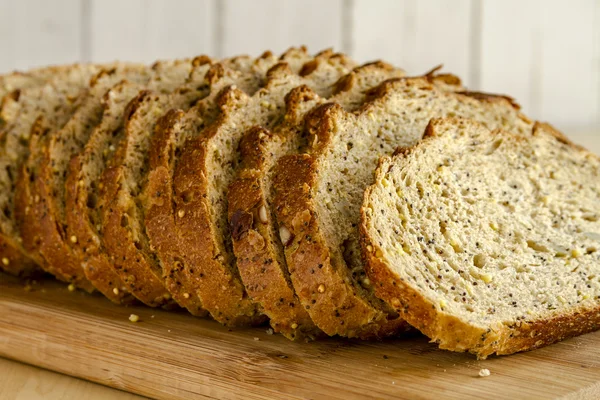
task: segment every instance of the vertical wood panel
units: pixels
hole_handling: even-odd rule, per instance
[[[203,53],[214,54],[214,0],[180,0],[176,1],[166,0],[93,0],[90,8],[91,32],[90,56],[93,61],[108,61],[114,59],[151,62],[157,59],[180,57],[189,57]]]
[[[251,1],[239,0],[223,0],[221,55],[226,56],[245,53],[253,55],[257,55],[268,49],[278,53],[292,46],[307,45],[312,53],[325,48],[332,47],[337,50],[341,50],[342,42],[342,0],[304,0],[300,1],[260,0]]]
[[[0,0],[0,71],[6,71],[14,69],[23,69],[50,64],[72,63],[80,60],[82,44],[81,39],[81,16],[82,4],[81,0],[55,0],[51,1],[29,0]]]
[[[567,2],[558,0],[530,0],[525,2],[517,0],[507,0],[500,2],[484,2],[483,9],[481,52],[481,89],[506,93],[516,98],[524,107],[524,111],[534,118],[549,121],[562,129],[588,127],[598,122],[599,78],[598,52],[594,37],[594,15],[598,2],[594,0],[579,0]]]
[[[403,68],[413,75],[425,72],[437,64],[443,63],[446,70],[460,75],[468,84],[471,76],[471,40],[472,20],[471,16],[472,0],[445,1],[441,0],[382,0],[374,2],[370,0],[355,0],[353,14],[353,39],[352,48],[355,57],[362,61],[382,58]]]
[[[542,0],[506,0],[482,2],[482,30],[480,42],[480,90],[507,94],[515,98],[523,107],[525,112],[534,117],[540,114],[541,106],[539,98],[540,77],[538,73],[539,63],[541,34],[539,26],[539,11],[542,7]]]
[[[564,128],[579,128],[591,126],[595,122],[598,108],[598,87],[597,82],[598,66],[595,62],[594,17],[597,0],[579,0],[566,2],[559,0],[546,0],[542,11],[541,30],[543,34],[539,71],[541,76],[540,99],[541,105],[540,118]]]

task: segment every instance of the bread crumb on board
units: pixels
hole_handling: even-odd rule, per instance
[[[70,292],[74,292],[76,289],[75,285],[72,283],[68,285],[68,289]]]
[[[134,322],[134,323],[139,321],[139,316],[135,314],[131,314],[129,317],[129,321]]]
[[[483,368],[484,369],[480,369],[478,375],[481,377],[487,377],[491,375],[491,373],[489,369]]]
[[[259,341],[260,339],[258,337],[254,337],[254,341]]]

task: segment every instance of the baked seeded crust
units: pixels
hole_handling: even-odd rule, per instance
[[[198,101],[203,102],[210,93],[211,81],[218,79],[219,73],[245,77],[241,83],[243,87],[251,81],[261,82],[261,75],[253,75],[252,68],[256,61],[246,57],[237,57],[216,65],[201,65],[206,74],[193,73],[190,82],[173,94],[162,96],[156,93],[147,92],[137,98],[127,117],[125,127],[125,138],[120,144],[115,157],[102,175],[101,181],[105,187],[101,197],[101,203],[106,205],[102,220],[105,249],[112,258],[119,261],[115,265],[120,276],[134,277],[132,281],[140,285],[140,289],[161,288],[165,296],[171,297],[179,304],[186,308],[193,314],[199,316],[206,315],[201,303],[193,291],[189,289],[178,291],[174,280],[164,271],[151,246],[145,231],[143,210],[140,206],[143,200],[141,195],[148,167],[148,154],[151,141],[151,133],[155,130],[157,121],[164,111],[174,107],[187,109]],[[269,52],[259,59],[258,63],[273,63],[276,59]],[[200,81],[193,80],[201,77]],[[226,67],[236,68],[230,70]]]
[[[472,129],[485,130],[481,125],[470,120],[450,119],[434,119],[428,124],[423,141],[410,148],[399,148],[392,157],[383,157],[376,172],[375,183],[365,191],[363,207],[361,209],[361,245],[367,271],[372,280],[377,282],[376,289],[377,296],[389,303],[412,325],[429,337],[443,349],[476,354],[479,359],[484,359],[491,354],[503,355],[535,349],[575,336],[600,329],[600,307],[596,298],[569,308],[544,319],[521,320],[514,323],[504,323],[488,327],[477,326],[434,303],[416,287],[390,269],[387,253],[374,238],[373,213],[377,206],[373,205],[375,187],[382,185],[388,173],[406,160],[411,159],[417,150],[426,149],[441,136],[445,134],[443,125],[454,125],[465,131]],[[513,147],[521,146],[534,152],[535,146],[535,137],[549,136],[559,152],[580,153],[584,158],[593,159],[597,169],[598,157],[571,142],[562,134],[548,124],[536,122],[532,130],[532,139],[498,130],[486,132],[487,136],[500,138],[501,142],[495,139],[494,143],[509,142]],[[484,147],[485,139],[472,145]]]
[[[508,112],[517,115],[513,106],[504,99],[493,96],[478,102],[471,96],[448,90],[446,76],[438,83],[433,75],[417,78],[400,78],[385,82],[369,93],[369,101],[355,113],[347,113],[339,105],[327,104],[318,107],[307,116],[306,125],[309,133],[307,154],[283,156],[275,167],[274,200],[277,219],[286,239],[285,256],[296,293],[310,308],[311,317],[317,326],[330,335],[337,334],[350,337],[375,337],[392,335],[407,328],[394,309],[374,296],[371,282],[366,278],[360,257],[357,222],[348,223],[353,217],[355,211],[345,209],[356,206],[361,201],[350,197],[352,192],[338,193],[336,199],[327,205],[319,196],[327,191],[322,184],[330,182],[344,184],[348,179],[352,182],[370,170],[369,161],[357,155],[350,157],[349,153],[354,149],[383,152],[394,143],[402,143],[404,128],[397,123],[412,112],[401,107],[412,107],[420,101],[428,101],[434,93],[443,99],[454,99],[478,107],[480,103],[500,104]],[[331,219],[330,206],[344,208],[344,226]],[[348,141],[346,154],[334,153],[333,145],[341,152],[342,144],[336,139],[345,140],[346,130],[351,130],[356,137]],[[353,235],[338,243],[337,228],[351,231]],[[336,154],[337,164],[320,164],[330,154]],[[337,170],[338,177],[322,173],[329,167]],[[358,121],[362,124],[373,125],[371,130],[351,121]],[[344,163],[354,163],[351,170],[346,168]],[[420,94],[414,98],[407,96],[415,91]],[[423,106],[419,112],[428,112]],[[392,103],[401,100],[403,105]]]
[[[111,160],[123,128],[123,116],[131,115],[138,103],[139,98],[148,97],[149,92],[144,91],[140,94],[140,87],[125,82],[114,87],[104,98],[104,115],[101,123],[95,130],[81,152],[70,160],[66,180],[65,197],[67,229],[67,236],[78,238],[72,245],[87,276],[100,291],[112,293],[112,301],[123,301],[122,297],[129,292],[131,283],[127,284],[128,279],[122,279],[113,267],[114,261],[109,258],[101,238],[101,217],[100,186],[98,182],[107,162]],[[191,74],[197,69],[206,69],[210,61],[207,56],[198,57],[192,62],[193,68]],[[164,65],[156,65],[165,81],[172,81],[171,75]],[[160,298],[163,303],[164,289],[159,287],[158,293],[147,293],[152,299]],[[138,96],[138,100],[128,101]]]
[[[6,74],[0,76],[0,98],[18,91],[42,86],[57,76],[66,72],[70,69],[80,67],[77,65],[56,65],[32,69],[25,72],[21,71],[16,71]],[[0,128],[2,125],[2,118],[0,115]],[[103,65],[97,65],[97,68],[103,68]]]
[[[273,215],[270,194],[271,171],[277,159],[284,154],[297,151],[306,137],[303,123],[305,114],[313,107],[326,101],[305,85],[292,90],[286,97],[286,113],[281,122],[275,126],[271,132],[259,126],[253,127],[245,134],[240,143],[241,167],[227,194],[229,223],[236,234],[231,235],[239,272],[245,287],[252,300],[261,305],[274,330],[293,340],[322,335],[322,331],[316,327],[305,307],[310,310],[310,304],[303,305],[294,292],[283,254],[283,250]],[[350,110],[358,108],[364,100],[364,92],[387,79],[403,76],[404,72],[381,62],[377,62],[358,67],[343,77],[336,83],[331,102],[338,102]]]
[[[34,248],[26,248],[19,234],[17,198],[17,178],[31,146],[39,141],[39,136],[58,124],[64,123],[66,119],[78,104],[76,100],[79,93],[88,83],[90,78],[101,69],[95,65],[75,65],[65,68],[60,68],[58,73],[44,85],[23,89],[4,98],[1,113],[4,122],[2,138],[4,150],[0,156],[0,193],[2,214],[0,224],[0,257],[4,271],[17,275],[26,275],[35,269],[35,265],[44,262]],[[29,142],[34,135],[33,143]]]
[[[163,163],[153,166],[147,190],[146,225],[152,242],[164,264],[171,262],[175,268],[186,272],[192,287],[196,287],[203,304],[215,319],[230,326],[244,325],[265,320],[256,306],[248,298],[234,268],[228,261],[232,255],[229,249],[220,244],[216,247],[210,236],[215,227],[208,216],[199,209],[208,205],[201,200],[204,195],[209,196],[207,175],[198,175],[203,155],[202,144],[204,140],[211,142],[220,129],[237,113],[247,111],[246,105],[249,99],[255,99],[252,110],[259,108],[271,114],[277,114],[279,105],[266,97],[258,101],[258,96],[268,96],[271,85],[279,79],[280,84],[287,85],[286,78],[302,80],[286,63],[281,63],[269,70],[267,86],[252,97],[235,88],[228,88],[219,97],[219,105],[222,111],[215,123],[204,129],[205,124],[194,122],[206,120],[203,116],[175,113],[170,115],[171,120],[162,131],[166,133],[170,124],[173,132],[184,131],[202,132],[198,139],[188,139],[180,157],[171,146],[160,146],[168,150],[158,157],[151,157],[151,161]],[[252,119],[262,118],[259,112],[252,111],[247,120],[238,122],[240,126],[233,129],[229,144],[222,147],[224,154],[237,148],[237,136]],[[301,68],[310,75],[317,74],[312,61]],[[316,55],[316,59],[337,58],[329,52]],[[219,240],[228,240],[228,234],[219,235]],[[167,232],[176,232],[168,237],[162,236]],[[222,219],[227,215],[223,209]]]
[[[141,225],[145,225],[151,251],[159,259],[167,288],[174,297],[186,300],[185,305],[193,314],[195,309],[203,309],[202,302],[196,291],[195,281],[191,277],[195,271],[186,270],[178,257],[179,251],[170,245],[175,242],[175,232],[171,202],[166,196],[170,195],[164,188],[170,180],[172,167],[180,153],[188,135],[198,134],[201,129],[215,119],[218,113],[218,105],[216,100],[220,92],[231,85],[235,85],[248,93],[253,93],[263,85],[269,68],[278,61],[269,51],[255,60],[245,58],[231,63],[227,61],[212,66],[205,78],[208,95],[187,112],[190,117],[187,121],[192,125],[188,128],[178,123],[186,115],[187,107],[177,106],[158,121],[149,149],[148,169],[141,179],[146,182],[143,191],[136,200],[142,204],[138,210],[144,221]],[[300,69],[304,60],[311,59],[304,48],[292,48],[280,57],[291,61],[295,68]],[[253,322],[263,322],[261,317]]]
[[[82,149],[96,126],[101,122],[103,114],[103,97],[116,95],[117,91],[107,91],[114,85],[123,79],[128,79],[141,85],[134,85],[138,90],[156,74],[156,70],[140,65],[119,69],[105,70],[93,78],[87,94],[81,105],[66,125],[50,137],[43,147],[38,164],[39,175],[34,183],[34,196],[40,200],[30,205],[41,219],[37,228],[42,232],[40,250],[47,264],[51,265],[53,269],[62,270],[77,271],[80,280],[87,279],[94,287],[111,300],[119,302],[123,300],[129,303],[132,299],[125,290],[122,283],[114,274],[104,275],[88,274],[73,246],[77,244],[78,239],[76,235],[69,235],[66,228],[65,201],[65,179],[70,159]],[[106,281],[113,283],[107,287]],[[114,291],[115,286],[121,290]]]

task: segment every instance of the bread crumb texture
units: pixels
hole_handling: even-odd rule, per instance
[[[561,140],[541,128],[533,131],[533,135],[521,136],[490,130],[472,121],[456,119],[441,119],[430,123],[428,138],[415,147],[383,160],[379,167],[375,184],[367,192],[363,209],[364,249],[396,278],[391,284],[404,287],[389,291],[386,300],[403,311],[409,321],[445,346],[460,351],[471,350],[456,326],[468,327],[474,332],[481,332],[480,345],[502,351],[510,351],[507,342],[520,343],[513,351],[535,348],[572,335],[595,329],[597,318],[580,317],[598,306],[600,296],[600,161],[598,157]],[[402,297],[409,291],[426,304],[417,316],[416,303]],[[571,322],[566,318],[579,318],[583,323]],[[556,321],[549,325],[539,322]]]

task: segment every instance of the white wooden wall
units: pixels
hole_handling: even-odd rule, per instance
[[[266,49],[281,51],[292,45],[305,44],[315,51],[328,47],[347,52],[360,61],[382,58],[417,75],[443,62],[446,70],[459,74],[470,88],[510,94],[522,104],[526,113],[536,118],[550,121],[561,128],[573,131],[600,126],[600,0],[99,0],[0,0],[0,72],[54,63],[115,60],[150,61],[160,58],[184,57],[204,53],[221,57],[241,53],[258,54]]]

